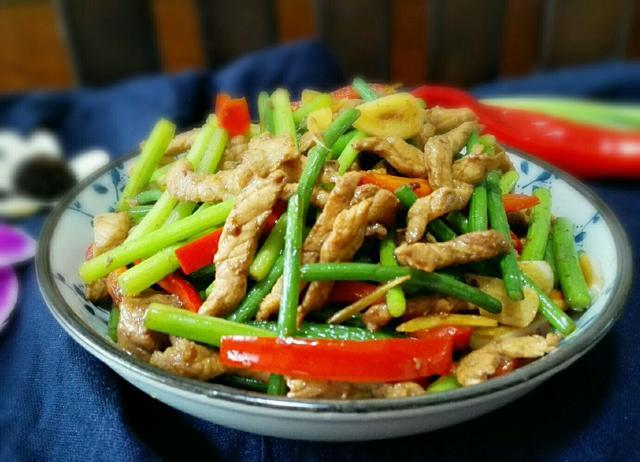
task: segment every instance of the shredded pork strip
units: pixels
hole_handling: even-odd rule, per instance
[[[278,169],[286,172],[287,182],[293,182],[297,181],[301,172],[302,160],[289,136],[285,135],[275,136],[263,135],[252,139],[243,155],[241,163],[231,170],[224,170],[214,174],[203,175],[195,172],[189,162],[183,159],[176,162],[167,175],[167,189],[172,196],[180,200],[192,202],[218,202],[236,196],[255,178],[264,178]]]
[[[370,137],[354,142],[353,147],[358,151],[366,151],[375,153],[385,159],[392,167],[405,176],[413,178],[422,177],[426,177],[428,172],[423,152],[400,138],[396,137]]]
[[[146,291],[138,297],[125,297],[121,299],[118,305],[119,313],[119,320],[117,328],[117,342],[120,347],[132,355],[144,360],[148,360],[153,352],[161,348],[168,343],[168,337],[164,334],[148,330],[144,324],[145,315],[149,305],[152,303],[160,303],[180,307],[179,303],[175,297],[169,295],[156,293],[152,291]]]
[[[424,389],[418,384],[414,382],[401,382],[393,384],[357,383],[323,381],[289,378],[287,378],[287,384],[289,391],[286,397],[302,399],[357,399],[380,398],[396,398],[416,396],[424,394]]]
[[[471,263],[486,260],[505,253],[510,249],[510,245],[500,233],[494,230],[466,233],[450,241],[439,243],[422,243],[404,244],[395,249],[395,254],[400,264],[422,270],[427,272],[431,272],[437,269],[460,264]]]
[[[286,179],[285,173],[278,170],[265,179],[256,179],[238,196],[236,204],[227,219],[223,228],[214,262],[216,268],[214,289],[199,310],[199,313],[214,316],[224,316],[234,309],[246,294],[248,269],[255,254],[262,227],[265,221],[270,214],[274,204],[284,186]]]
[[[210,380],[226,371],[220,360],[217,352],[211,349],[186,339],[177,337],[170,337],[171,346],[162,351],[155,351],[151,356],[149,362],[153,365],[170,372],[185,377],[200,380]]]
[[[361,178],[362,174],[358,172],[349,172],[343,176],[330,193],[322,211],[308,235],[303,244],[302,251],[302,264],[313,263],[319,261],[321,247],[334,226],[334,222],[339,213],[348,208]],[[275,285],[270,293],[264,299],[261,304],[257,317],[258,320],[266,320],[278,311],[282,292],[282,278],[280,278]]]
[[[471,184],[477,184],[483,180],[490,171],[499,169],[504,172],[514,169],[507,155],[503,150],[492,155],[488,155],[482,152],[470,154],[454,162],[452,166],[453,176],[455,180]]]
[[[473,131],[477,129],[477,124],[474,122],[465,122],[449,132],[439,135],[431,137],[427,142],[424,149],[429,174],[428,175],[429,183],[434,190],[443,187],[453,185],[453,179],[452,166],[453,156],[460,151]]]
[[[560,337],[554,334],[549,334],[545,337],[535,335],[513,338],[500,339],[470,353],[461,359],[455,370],[455,374],[459,383],[464,386],[470,386],[484,382],[495,373],[500,364],[505,360],[521,358],[533,359],[541,357],[555,349],[559,343]]]
[[[93,231],[94,237],[91,249],[91,258],[95,257],[121,244],[126,239],[131,226],[129,214],[125,212],[119,212],[115,213],[108,213],[96,215],[93,221]],[[102,278],[92,283],[85,285],[85,296],[92,301],[99,301],[109,296],[106,278]]]
[[[454,183],[454,187],[442,187],[436,190],[429,195],[420,198],[410,207],[407,217],[407,226],[405,237],[407,243],[414,243],[419,241],[423,236],[426,230],[428,223],[450,212],[463,209],[469,201],[473,192],[472,186],[466,183]]]
[[[371,200],[365,200],[343,211],[336,217],[332,231],[323,243],[320,252],[320,263],[349,261],[360,247],[364,240]],[[326,301],[333,287],[334,283],[330,281],[323,282],[315,281],[310,283],[302,303],[298,309],[298,325],[308,313],[322,307]]]

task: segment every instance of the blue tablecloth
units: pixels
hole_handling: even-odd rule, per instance
[[[581,360],[518,401],[491,414],[451,428],[427,434],[388,441],[334,444],[289,441],[239,432],[198,420],[159,403],[128,384],[71,340],[51,317],[40,295],[32,263],[20,269],[21,294],[17,313],[8,331],[0,337],[0,460],[102,460],[110,462],[139,459],[270,460],[486,460],[507,459],[536,460],[634,460],[640,459],[640,349],[638,343],[640,286],[635,283],[625,313],[609,335]],[[67,153],[95,146],[104,147],[115,156],[131,151],[159,117],[169,117],[184,129],[202,120],[216,91],[248,95],[252,101],[259,90],[285,86],[295,93],[305,86],[332,87],[344,81],[332,58],[316,43],[304,43],[253,55],[213,74],[198,73],[145,78],[98,90],[83,90],[66,93],[36,93],[0,98],[0,127],[26,131],[45,126],[57,132]],[[640,65],[610,64],[478,87],[477,94],[548,93],[595,96],[631,100],[640,99]],[[591,182],[597,193],[617,212],[637,248],[640,243],[640,189],[635,182]],[[17,224],[36,237],[45,217],[38,216]]]

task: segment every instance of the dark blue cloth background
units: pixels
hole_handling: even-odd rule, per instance
[[[262,460],[322,461],[341,460],[497,460],[640,460],[640,349],[638,345],[640,287],[635,283],[625,312],[610,334],[582,359],[523,398],[491,414],[451,428],[416,436],[387,441],[336,444],[289,441],[239,432],[198,420],[161,404],[126,383],[67,336],[50,315],[40,295],[33,263],[19,270],[22,291],[17,313],[7,332],[0,336],[0,460],[144,460],[185,459],[257,461]],[[56,131],[69,155],[88,147],[103,147],[116,156],[132,151],[159,117],[169,117],[183,129],[202,121],[216,91],[248,96],[253,102],[258,91],[284,85],[295,93],[307,86],[325,88],[341,84],[343,79],[332,58],[316,43],[303,43],[250,56],[214,74],[188,73],[171,77],[148,77],[100,90],[81,90],[69,93],[36,93],[0,98],[0,127],[27,131],[44,126]],[[610,63],[589,68],[535,76],[519,81],[491,83],[477,89],[477,95],[539,93],[640,100],[640,65]],[[617,212],[636,247],[640,244],[640,189],[636,182],[591,181],[590,185]],[[44,219],[42,215],[17,224],[36,237]]]

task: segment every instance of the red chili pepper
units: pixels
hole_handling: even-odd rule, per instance
[[[577,123],[531,111],[494,107],[480,103],[465,91],[443,86],[420,86],[411,93],[424,100],[430,105],[454,108],[461,107],[468,107],[474,111],[487,132],[493,134],[501,142],[507,145],[537,156],[577,176],[585,178],[596,178],[617,177],[636,178],[640,177],[640,132],[620,132]]]
[[[456,350],[468,349],[474,328],[469,326],[458,326],[451,325],[447,326],[440,326],[424,330],[412,332],[411,336],[422,339],[441,338],[451,338],[453,342],[453,348]]]
[[[271,214],[267,218],[264,224],[262,232],[264,234],[270,233],[273,228],[280,217],[286,210],[287,206],[286,202],[279,200],[274,204]]]
[[[378,286],[369,283],[353,281],[340,281],[335,283],[331,292],[327,300],[330,303],[353,303],[370,294],[376,290]]]
[[[360,184],[373,184],[387,190],[394,192],[402,186],[407,185],[411,188],[418,197],[422,197],[431,193],[432,189],[426,179],[420,178],[408,178],[384,174],[367,172],[363,174]]]
[[[505,210],[508,213],[531,208],[539,203],[539,199],[535,196],[531,196],[518,194],[504,194],[502,198]]]
[[[245,133],[249,130],[250,124],[250,114],[247,102],[245,98],[239,98],[233,99],[227,94],[221,93],[216,96],[215,110],[219,125],[228,131],[230,136],[240,135]]]
[[[203,302],[198,291],[188,281],[176,274],[172,274],[157,282],[159,286],[168,293],[177,297],[185,309],[197,313]]]
[[[220,357],[223,364],[230,367],[256,370],[296,377],[349,382],[389,382],[413,380],[426,376],[447,374],[452,366],[453,341],[450,337],[423,339],[393,339],[366,341],[311,340],[292,338],[223,337],[221,342]]]
[[[222,231],[222,227],[208,234],[175,250],[175,254],[183,272],[188,275],[213,263],[213,259],[218,249],[219,242]]]

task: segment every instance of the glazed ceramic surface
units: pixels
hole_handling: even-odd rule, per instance
[[[78,273],[87,247],[92,241],[92,218],[97,214],[112,211],[124,186],[132,159],[115,162],[82,183],[54,210],[43,230],[38,251],[38,277],[43,295],[52,313],[64,329],[84,348],[138,388],[169,405],[211,422],[251,432],[287,438],[326,440],[361,440],[402,436],[441,428],[484,414],[517,398],[568,366],[597,343],[620,315],[631,280],[631,253],[627,239],[619,223],[608,208],[582,184],[551,167],[522,155],[510,154],[520,177],[516,192],[531,193],[534,188],[543,186],[552,190],[554,215],[569,217],[576,225],[576,244],[599,262],[604,278],[603,290],[591,308],[577,320],[578,329],[552,353],[512,373],[477,386],[434,395],[400,399],[333,401],[294,400],[248,392],[221,385],[201,382],[174,376],[131,357],[117,347],[107,336],[108,312],[86,300]]]

